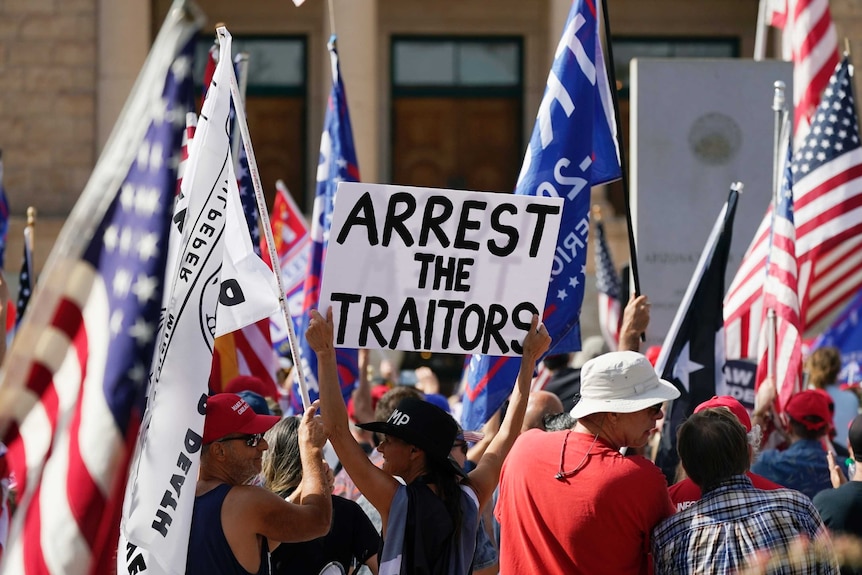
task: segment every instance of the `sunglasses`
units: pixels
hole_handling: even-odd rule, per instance
[[[657,414],[661,412],[663,407],[663,403],[659,403],[655,405],[648,408],[650,411],[651,415],[653,415]]]
[[[453,449],[457,448],[465,455],[467,454],[468,450],[468,446],[466,442],[460,441],[456,441],[453,445]]]
[[[253,434],[230,437],[227,437],[217,440],[217,442],[224,442],[236,440],[243,440],[248,447],[257,447],[260,442],[263,438],[263,433],[256,433],[258,434]]]

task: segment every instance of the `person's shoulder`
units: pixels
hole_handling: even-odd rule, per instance
[[[230,491],[226,494],[224,505],[229,506],[233,512],[248,514],[254,514],[263,513],[269,511],[273,504],[277,504],[284,501],[281,497],[269,490],[263,487],[254,485],[237,485],[231,487]]]
[[[701,498],[701,490],[690,478],[686,478],[669,487],[668,491],[677,511],[681,511],[688,508]]]
[[[759,490],[763,497],[763,501],[768,505],[778,505],[791,511],[795,511],[804,514],[811,514],[813,511],[816,516],[816,510],[811,498],[803,493],[794,489],[784,488],[769,491]]]
[[[819,491],[811,500],[818,509],[822,504],[830,504],[834,502],[839,501],[844,498],[844,494],[841,491],[842,486],[838,488],[826,489]]]
[[[783,486],[761,475],[749,471],[746,473],[755,488],[763,490],[770,490],[783,489]]]
[[[658,522],[653,529],[652,534],[654,545],[659,548],[667,546],[670,541],[685,535],[688,531],[696,514],[697,502],[695,501],[690,506],[671,515]]]

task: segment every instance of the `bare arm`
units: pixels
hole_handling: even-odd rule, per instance
[[[305,541],[325,535],[330,530],[332,507],[327,471],[328,467],[324,461],[322,448],[328,436],[322,418],[313,416],[319,404],[315,401],[306,411],[298,430],[300,455],[303,471],[301,494],[296,503],[290,503],[269,491],[252,486],[242,486],[233,488],[225,501],[226,511],[237,513],[229,516],[245,518],[246,531],[262,535],[275,542]]]
[[[528,400],[532,378],[536,363],[549,348],[551,339],[544,325],[539,324],[539,315],[534,315],[530,328],[523,342],[524,351],[516,384],[511,395],[508,409],[499,430],[482,456],[476,467],[469,475],[469,483],[476,493],[480,508],[487,503],[498,483],[503,461],[520,433]]]
[[[641,295],[634,298],[630,299],[624,311],[619,336],[619,350],[636,351],[640,350],[641,336],[646,330],[648,326],[650,318],[650,303],[645,295]]]
[[[362,493],[380,513],[385,526],[388,519],[388,512],[399,483],[390,475],[372,464],[368,457],[350,433],[348,418],[337,376],[337,368],[333,338],[333,328],[332,311],[330,307],[325,319],[317,310],[313,310],[311,320],[305,335],[308,342],[317,355],[320,399],[323,419],[330,433],[330,440],[344,468]]]

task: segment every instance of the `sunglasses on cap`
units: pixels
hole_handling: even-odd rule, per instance
[[[224,442],[236,440],[243,440],[248,447],[257,447],[260,442],[263,438],[263,433],[258,433],[256,434],[250,434],[230,437],[226,437],[218,440],[215,442]]]

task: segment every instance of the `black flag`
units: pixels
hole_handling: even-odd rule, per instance
[[[656,462],[668,478],[669,484],[674,482],[678,461],[676,449],[676,430],[698,404],[715,396],[717,388],[723,387],[723,369],[725,361],[723,323],[723,302],[726,268],[732,237],[732,228],[741,184],[735,184],[731,189],[727,201],[714,226],[675,318],[662,346],[662,350],[656,363],[656,370],[662,378],[672,382],[681,392],[680,397],[672,402],[666,411]]]

